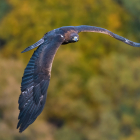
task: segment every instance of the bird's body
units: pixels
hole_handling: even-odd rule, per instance
[[[18,100],[20,113],[18,118],[19,120],[17,127],[17,128],[21,128],[18,130],[21,132],[25,130],[30,124],[34,122],[37,117],[42,111],[44,107],[46,99],[47,91],[49,84],[50,79],[53,60],[57,50],[61,44],[65,44],[77,42],[79,39],[78,33],[81,32],[97,32],[107,34],[123,42],[132,46],[139,47],[140,47],[140,43],[136,43],[115,34],[105,29],[98,27],[82,25],[80,26],[66,26],[59,28],[53,30],[45,34],[42,39],[39,40],[39,41],[25,49],[23,52],[29,51],[30,50],[36,47],[38,47],[37,49],[32,56],[26,68],[25,69],[24,74],[22,78],[21,89],[21,94]]]

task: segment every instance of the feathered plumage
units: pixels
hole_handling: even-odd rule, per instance
[[[129,40],[125,38],[111,32],[103,28],[92,26],[80,25],[82,26],[67,26],[56,29],[53,30],[45,34],[42,39],[39,40],[39,41],[25,49],[22,53],[30,50],[36,47],[38,47],[38,48],[34,53],[31,58],[26,68],[25,69],[24,74],[22,78],[21,89],[21,94],[18,100],[20,113],[18,118],[19,120],[17,127],[18,129],[19,127],[19,132],[21,132],[25,130],[29,125],[33,123],[38,116],[42,111],[44,107],[46,99],[47,93],[47,91],[49,84],[51,73],[52,64],[55,54],[57,50],[61,44],[66,44],[76,42],[80,39],[79,38],[78,33],[83,32],[94,32],[106,34],[129,45],[136,47],[140,47],[140,43],[136,43]]]

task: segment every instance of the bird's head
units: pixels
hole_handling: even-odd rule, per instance
[[[70,33],[72,32],[68,32],[64,35],[65,37],[65,42],[64,40],[63,44],[73,43],[79,41],[79,35],[76,33],[74,32]]]
[[[79,37],[78,34],[74,33],[75,34],[71,34],[70,41],[71,42],[75,42],[79,41]]]

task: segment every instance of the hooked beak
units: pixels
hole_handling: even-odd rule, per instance
[[[74,38],[72,40],[76,42],[79,40],[77,36],[74,36]]]

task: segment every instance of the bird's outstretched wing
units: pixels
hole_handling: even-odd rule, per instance
[[[82,32],[94,32],[106,34],[112,37],[125,43],[132,46],[136,47],[140,47],[140,43],[138,43],[131,41],[127,39],[112,32],[106,29],[98,27],[92,26],[82,25],[80,26],[76,26],[75,29],[79,32],[77,33]]]
[[[53,39],[49,39],[52,41],[48,42],[45,42],[35,51],[30,60],[26,68],[25,69],[24,74],[22,78],[21,89],[21,95],[20,95],[18,103],[19,103],[19,107],[20,113],[18,118],[19,120],[17,127],[18,129],[19,127],[19,132],[21,132],[25,130],[30,124],[34,122],[37,117],[42,111],[44,107],[46,99],[47,91],[50,79],[51,69],[53,60],[56,52],[58,48],[62,43],[64,40],[61,35],[55,35]]]

